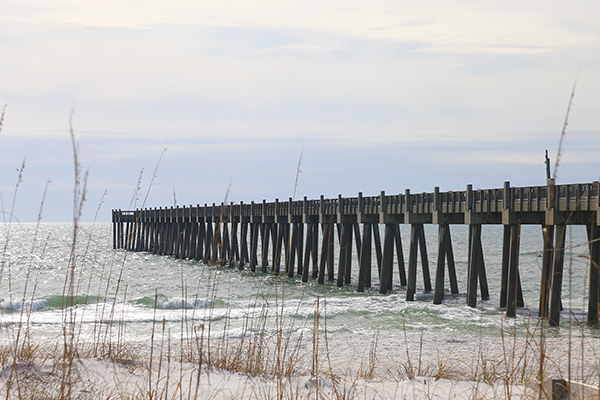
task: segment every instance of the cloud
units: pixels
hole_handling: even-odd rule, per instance
[[[424,3],[385,0],[371,2],[340,0],[324,3],[316,1],[282,2],[272,0],[213,2],[181,1],[166,3],[162,1],[147,1],[142,4],[129,1],[104,1],[100,3],[91,1],[58,0],[51,3],[36,0],[4,2],[1,20],[38,24],[66,25],[94,28],[150,29],[164,25],[316,31],[350,38],[398,41],[418,41],[431,50],[441,48],[445,53],[456,47],[463,52],[487,52],[500,48],[505,51],[528,48],[542,50],[587,44],[591,41],[598,42],[598,27],[596,23],[600,14],[600,7],[594,1],[585,1],[572,4],[566,9],[561,1],[550,1],[540,4],[511,1],[489,3],[428,1]]]
[[[269,54],[281,52],[287,52],[310,51],[317,51],[326,52],[337,51],[341,50],[341,47],[328,47],[313,45],[291,44],[287,44],[283,45],[274,47],[261,49],[256,52],[259,54]]]
[[[414,49],[413,52],[432,53],[457,54],[482,54],[505,55],[534,55],[558,52],[558,49],[551,47],[544,48],[538,47],[517,47],[495,46],[478,46],[462,45],[458,46],[453,46],[436,47],[426,48]]]

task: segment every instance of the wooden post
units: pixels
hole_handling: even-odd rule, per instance
[[[342,287],[344,283],[346,273],[346,269],[348,264],[346,246],[347,248],[347,237],[349,232],[348,231],[348,225],[343,221],[344,217],[344,200],[341,194],[338,194],[337,205],[337,222],[339,246],[338,268],[337,287]]]
[[[274,262],[274,274],[280,274],[280,269],[282,258],[284,258],[284,252],[283,254],[284,248],[285,236],[285,231],[287,223],[283,222],[279,222],[277,230],[278,230],[277,235],[276,254]]]
[[[124,224],[123,220],[124,218],[122,214],[122,210],[120,208],[118,211],[119,217],[118,222],[118,226],[117,230],[118,232],[118,236],[117,240],[119,249],[124,249],[125,245],[124,238]]]
[[[187,249],[186,242],[187,234],[186,229],[187,225],[186,220],[187,211],[187,207],[183,206],[183,208],[178,210],[177,220],[178,222],[178,235],[177,256],[181,259],[186,259],[186,254]]]
[[[289,261],[288,265],[286,266],[286,270],[288,277],[293,277],[294,275],[295,256],[298,249],[298,223],[294,223],[290,225],[292,230],[290,246],[290,249],[287,257]]]
[[[144,252],[148,250],[149,246],[149,236],[150,214],[149,210],[142,210],[142,219],[141,217],[142,225],[142,235],[141,246],[140,250]]]
[[[162,207],[155,210],[155,240],[153,254],[157,254],[160,255],[161,253],[163,238],[162,233],[163,235],[163,230],[164,224]]]
[[[169,256],[173,256],[173,249],[175,245],[175,227],[176,223],[175,216],[175,208],[171,207],[166,210],[168,215],[167,216],[167,233],[166,237],[167,241],[167,246],[165,250],[165,254]]]
[[[173,255],[173,245],[174,239],[173,241],[174,232],[173,211],[173,207],[165,208],[166,216],[166,226],[164,255]]]
[[[394,226],[390,223],[386,223],[385,226],[384,242],[383,255],[382,268],[380,276],[380,293],[384,294],[392,290],[393,286],[393,272],[394,242]]]
[[[210,261],[212,266],[216,265],[216,261],[218,256],[219,245],[221,241],[221,235],[220,220],[217,216],[215,203],[213,203],[211,210],[211,221],[213,225],[213,232],[211,244],[211,256]]]
[[[283,271],[284,275],[288,273],[289,260],[290,252],[290,239],[291,235],[290,228],[290,224],[286,222],[283,222],[280,228],[281,238],[281,245],[280,243],[281,254],[280,258],[284,265]]]
[[[232,268],[235,266],[235,262],[239,263],[240,259],[240,255],[238,237],[238,221],[234,219],[232,222],[231,245],[231,255],[229,267]]]
[[[117,249],[117,230],[116,228],[117,226],[116,211],[113,209],[111,212],[112,229],[113,237],[113,249]]]
[[[280,213],[280,207],[278,198],[276,197],[274,207],[274,221],[271,228],[272,254],[272,274],[279,274],[280,253],[280,249],[278,245],[279,241],[280,227],[281,218]]]
[[[131,223],[130,221],[131,226],[130,243],[130,250],[132,251],[136,251],[137,249],[138,244],[139,240],[139,210],[135,210],[131,218],[132,218]]]
[[[166,224],[165,219],[165,212],[160,207],[156,212],[156,232],[155,236],[156,238],[155,245],[156,247],[154,253],[159,255],[162,254],[165,239],[164,238]]]
[[[203,260],[204,254],[204,245],[206,238],[206,223],[205,216],[203,215],[198,217],[198,240],[196,254],[196,260]],[[198,204],[198,212],[200,212],[200,207]]]
[[[133,223],[132,221],[134,231],[133,240],[132,250],[136,251],[140,251],[139,246],[140,248],[141,234],[141,221],[140,223],[141,217],[141,210],[137,209],[134,213],[133,218]]]
[[[357,258],[361,257],[359,256],[361,251],[361,239],[360,228],[358,223],[354,223],[352,224],[353,226],[354,234],[356,250]]]
[[[144,217],[145,221],[144,244],[144,251],[149,251],[151,247],[150,248],[151,237],[150,237],[152,230],[152,209],[147,209],[149,210],[145,210]]]
[[[190,244],[190,240],[191,232],[190,234],[191,225],[189,224],[190,214],[190,208],[184,206],[182,211],[180,210],[180,248],[179,252],[180,258],[185,259],[189,258]]]
[[[598,315],[600,299],[600,292],[599,294],[600,284],[600,227],[594,223],[586,225],[588,234],[590,258],[589,288],[588,309],[588,322],[597,322],[599,315]]]
[[[148,210],[145,209],[140,211],[141,214],[139,219],[140,233],[138,245],[138,250],[143,252],[147,251],[148,245],[147,247],[148,227]]]
[[[509,317],[516,317],[516,309],[519,304],[518,299],[518,285],[520,284],[518,266],[520,238],[520,224],[511,225],[510,248],[509,263],[507,285],[506,316]]]
[[[481,295],[481,299],[485,301],[485,300],[489,300],[490,297],[489,292],[486,272],[482,246],[481,235],[478,239],[479,245],[479,254],[480,258],[479,263],[479,282]]]
[[[222,235],[221,220],[221,216],[215,213],[214,221],[214,232],[212,246],[212,252],[211,265],[215,265],[219,264],[222,246]],[[213,207],[214,210],[214,204]]]
[[[511,228],[511,225],[504,225],[503,236],[502,262],[501,267],[501,281],[500,304],[500,308],[507,308],[508,285],[508,281],[510,261]]]
[[[205,265],[210,263],[213,256],[212,257],[213,243],[214,239],[213,238],[213,225],[212,221],[208,221],[206,225],[206,231],[205,254],[204,261]]]
[[[117,246],[120,250],[124,248],[124,228],[122,210],[120,209],[118,210],[117,211],[118,215],[117,230]]]
[[[151,208],[147,210],[148,215],[147,218],[147,233],[146,252],[154,253],[156,245],[156,208]]]
[[[372,241],[373,239],[375,250],[378,269],[378,273],[379,279],[381,279],[382,259],[382,250],[380,233],[379,229],[379,225],[377,223],[371,224],[370,225],[372,226],[373,234]]]
[[[358,292],[364,292],[364,287],[371,287],[371,256],[372,246],[371,239],[373,230],[371,224],[365,223],[363,225],[363,232],[361,248],[360,254],[359,269]]]
[[[166,254],[173,256],[175,252],[175,246],[177,234],[176,228],[177,226],[176,214],[176,210],[173,206],[168,209],[168,226],[167,243]]]
[[[140,219],[141,227],[141,237],[139,249],[142,251],[146,252],[149,247],[148,243],[149,225],[149,216],[150,214],[148,209],[143,209],[142,214]]]
[[[176,206],[173,210],[173,215],[172,219],[173,229],[172,234],[173,242],[172,247],[171,254],[177,259],[181,258],[181,230],[182,226],[181,221],[181,212],[179,206]]]
[[[558,326],[560,321],[561,301],[562,280],[565,244],[566,240],[566,225],[561,224],[556,226],[555,231],[555,246],[553,258],[552,285],[549,325],[553,326]]]
[[[451,290],[451,294],[458,294],[459,292],[456,273],[455,264],[453,253],[452,242],[451,237],[450,228],[449,225],[446,231],[446,251],[448,266],[449,277]]]
[[[278,249],[277,247],[279,235],[278,237],[279,228],[278,230],[279,223],[278,222],[274,222],[271,227],[271,241],[272,253],[271,258],[272,256],[272,264],[271,271],[272,273],[276,273],[275,269],[278,257]],[[277,221],[277,219],[274,220]]]
[[[260,226],[261,236],[261,256],[260,269],[263,274],[267,273],[268,265],[268,250],[270,234],[271,229],[270,228],[271,223],[267,222],[267,204],[264,198],[262,203],[261,222]]]
[[[269,246],[269,242],[271,227],[272,223],[262,223],[262,231],[261,254],[261,271],[263,274],[267,272],[268,260]]]
[[[419,243],[421,258],[425,292],[430,292],[432,288],[431,283],[430,273],[428,259],[426,243],[424,229],[423,224],[420,224],[419,233]]]
[[[500,307],[502,309],[507,307],[510,262],[511,252],[511,237],[512,227],[515,223],[511,195],[510,181],[505,181],[503,185],[502,198],[502,222],[504,226],[502,255],[501,278]]]
[[[347,228],[346,224],[338,224],[338,226],[341,226],[341,233],[339,241],[339,249],[338,268],[337,287],[342,287],[344,282],[346,262],[346,244]]]
[[[133,223],[135,235],[134,236],[134,243],[132,248],[136,251],[141,251],[140,249],[141,235],[142,234],[141,229],[142,225],[141,218],[142,210],[137,209],[139,210],[135,210]]]
[[[249,263],[248,248],[248,230],[249,222],[241,222],[240,243],[241,250],[240,257],[240,262],[238,267],[240,270],[243,269],[246,263]]]
[[[322,241],[320,262],[319,266],[318,283],[320,284],[324,284],[325,279],[325,275],[328,259],[329,261],[329,254],[330,248],[329,243],[333,235],[333,224],[329,223],[323,223],[322,226]]]
[[[117,212],[118,216],[117,225],[117,248],[122,249],[123,247],[123,232],[122,213],[121,209],[118,209]]]
[[[319,271],[319,253],[318,249],[319,239],[319,223],[317,222],[312,224],[313,231],[312,242],[311,244],[312,248],[312,267],[311,276],[314,280],[318,277]]]
[[[449,227],[448,224],[440,224],[438,230],[438,250],[437,257],[436,274],[434,290],[434,295],[433,304],[441,304],[444,297],[444,279],[445,269],[446,247],[447,249],[446,240],[446,231]]]
[[[476,307],[477,301],[477,285],[480,268],[479,264],[481,259],[480,253],[481,249],[480,243],[481,237],[481,224],[473,224],[469,226],[469,238],[468,273],[467,300],[467,304],[471,307]]]
[[[345,284],[351,284],[352,258],[352,244],[353,228],[353,224],[349,223],[346,223],[345,232],[345,244],[344,244],[346,255],[345,253],[345,257],[344,280]]]
[[[351,267],[351,253],[352,225],[345,222],[344,218],[345,208],[345,201],[341,194],[338,195],[337,210],[337,222],[339,242],[338,274],[337,285],[339,287],[343,286],[344,282],[349,283],[349,274],[351,274],[350,265]]]
[[[221,245],[221,250],[220,265],[225,266],[227,262],[230,257],[230,242],[228,221],[226,218],[222,223],[223,229],[223,233]]]
[[[190,257],[190,252],[192,244],[191,241],[192,230],[191,219],[191,206],[189,207],[185,207],[184,211],[183,220],[183,239],[182,254],[182,258],[189,259]]]
[[[287,224],[285,230],[285,265],[284,270],[286,275],[293,276],[294,272],[293,270],[294,256],[294,251],[295,247],[293,243],[294,235],[294,228],[292,222],[292,214],[293,200],[291,197],[288,199],[287,214]]]
[[[161,251],[160,255],[169,255],[170,251],[172,234],[171,230],[172,230],[171,214],[169,208],[165,208],[163,212],[163,227],[162,236]]]
[[[119,224],[119,238],[120,244],[119,248],[124,249],[126,248],[126,233],[125,235],[126,225],[125,218],[122,213],[122,210],[119,210],[120,217]]]
[[[554,234],[554,225],[542,225],[542,232],[544,241],[544,245],[542,261],[541,283],[540,288],[539,315],[540,318],[548,318],[548,311],[550,295],[550,287],[552,274],[553,256],[554,248],[553,250]]]
[[[298,232],[297,235],[296,251],[297,257],[297,263],[298,265],[297,272],[298,276],[303,274],[303,255],[302,251],[304,239],[304,225],[301,221],[296,223]]]
[[[136,245],[137,227],[136,220],[137,216],[136,215],[138,211],[136,210],[135,210],[129,219],[129,225],[130,229],[128,237],[129,241],[128,251],[133,251],[136,249]]]
[[[228,239],[226,249],[226,263],[223,265],[232,265],[233,253],[233,223],[234,219],[233,215],[234,209],[232,202],[227,208],[227,214],[225,223],[227,228],[227,237]]]
[[[334,281],[334,242],[335,238],[334,229],[334,223],[331,223],[329,230],[328,246],[327,255],[327,265],[328,281]]]
[[[190,217],[191,225],[191,237],[190,260],[198,260],[198,252],[201,245],[201,238],[200,215],[200,206],[198,205],[190,209],[191,211]],[[151,231],[150,235],[151,237],[151,241],[153,241],[154,234]],[[153,217],[150,218],[153,220]]]
[[[190,205],[190,219],[189,223],[190,227],[190,246],[189,251],[188,258],[193,260],[196,259],[196,255],[198,242],[198,229],[197,212],[197,208],[195,211]]]
[[[407,283],[405,264],[403,253],[401,238],[400,229],[399,224],[394,224],[394,235],[398,266],[399,274],[400,278],[400,282],[401,286],[406,287]]]
[[[420,236],[419,228],[419,224],[411,224],[411,234],[409,255],[408,272],[407,290],[406,297],[406,301],[414,301],[414,297],[416,290],[417,261],[418,250],[419,234]]]
[[[301,226],[303,231],[306,223],[306,245],[300,245],[298,250],[300,254],[304,254],[303,262],[298,267],[298,274],[302,276],[302,282],[308,282],[309,261],[311,248],[312,227],[310,221],[308,210],[308,204],[307,197],[304,195],[303,200],[302,209],[302,221]],[[304,238],[304,234],[302,231],[302,238]]]
[[[154,213],[154,224],[155,228],[154,237],[154,246],[153,251],[152,249],[153,254],[160,254],[160,251],[162,239],[162,231],[163,225],[162,214],[162,210],[155,208]]]
[[[310,223],[307,223],[307,230],[305,247],[303,268],[302,271],[302,281],[307,283],[309,275],[310,260],[313,246],[313,242],[314,224]],[[316,254],[312,254],[313,260]]]
[[[188,220],[188,214],[189,212],[187,207],[183,206],[183,209],[179,218],[180,222],[180,236],[179,255],[181,259],[186,259],[189,248],[188,243],[189,236],[188,227],[189,227]]]
[[[129,229],[130,231],[130,225],[128,221],[126,221],[125,224],[125,250],[129,250],[130,248],[130,234]]]
[[[254,222],[249,225],[251,225],[250,230],[250,254],[249,261],[250,265],[249,265],[251,272],[255,272],[258,261],[257,253],[258,249],[259,233],[259,223]]]
[[[154,216],[155,216],[154,209],[149,209],[148,212],[148,237],[147,250],[145,251],[152,252],[153,252],[154,244],[154,233],[155,229]]]
[[[148,217],[147,221],[148,221],[147,239],[148,237],[146,251],[151,252],[153,252],[155,236],[154,238],[156,228],[155,221],[155,207],[154,209],[150,208],[148,211]]]

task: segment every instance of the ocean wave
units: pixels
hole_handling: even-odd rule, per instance
[[[97,303],[103,299],[97,296],[67,296],[57,295],[55,296],[50,296],[38,299],[30,299],[23,301],[23,299],[15,300],[8,300],[4,299],[0,300],[0,308],[7,311],[13,311],[20,310],[23,308],[28,309],[33,311],[48,308],[64,308],[82,304],[92,304]]]
[[[26,300],[27,301],[17,300],[9,301],[2,299],[4,300],[0,300],[0,308],[7,311],[11,311],[20,310],[24,308],[32,310],[36,310],[44,308],[48,306],[49,299]]]
[[[168,299],[165,295],[160,294],[156,296],[145,296],[134,301],[134,304],[154,307],[156,303],[156,308],[165,309],[184,309],[205,308],[211,305],[212,301],[205,299],[192,299],[176,298]]]

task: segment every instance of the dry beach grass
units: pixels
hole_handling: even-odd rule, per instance
[[[87,238],[80,233],[79,220],[85,199],[87,177],[80,169],[75,138],[71,127],[74,161],[74,213],[71,254],[64,278],[61,335],[43,342],[32,335],[29,323],[37,282],[27,280],[24,291],[8,301],[21,300],[22,307],[11,310],[3,307],[0,319],[0,334],[6,339],[0,350],[0,396],[9,399],[351,399],[535,399],[540,382],[557,377],[598,386],[600,378],[600,344],[597,337],[586,335],[586,324],[570,314],[568,340],[548,328],[545,321],[525,315],[526,334],[516,329],[516,319],[503,319],[497,336],[476,335],[441,341],[429,335],[408,335],[406,329],[399,336],[382,338],[378,335],[358,337],[329,333],[327,326],[327,290],[315,303],[313,316],[300,321],[290,316],[285,307],[287,279],[284,275],[273,277],[272,285],[256,295],[265,301],[248,313],[240,333],[232,336],[229,316],[217,318],[213,315],[214,302],[208,304],[207,316],[200,320],[192,318],[182,306],[180,336],[174,339],[165,321],[156,315],[159,293],[155,294],[155,311],[149,343],[128,342],[124,317],[118,306],[130,298],[127,287],[120,286],[123,272],[127,267],[128,252],[114,250],[110,263],[98,266],[87,255],[91,248],[93,231]],[[94,326],[92,335],[82,332],[81,293],[113,302],[99,301],[94,311]],[[0,288],[3,292],[11,285],[9,258],[11,221],[3,225],[6,240],[1,257]],[[207,298],[214,298],[220,284],[217,271],[224,267],[213,261],[207,268],[209,277]],[[5,323],[5,313],[19,313],[18,323]],[[190,294],[182,281],[182,299],[192,299],[198,294]],[[32,254],[44,243],[36,237]],[[92,287],[91,275],[100,276],[99,283]],[[76,252],[82,242],[85,250],[82,256]],[[138,197],[140,186],[138,182],[134,199]],[[0,132],[4,115],[0,119]],[[38,225],[41,220],[43,200]]]
[[[36,311],[31,308],[35,281],[22,296],[21,309],[3,309],[2,317],[17,313],[19,322],[10,324],[3,317],[1,333],[6,339],[0,353],[0,395],[6,398],[36,399],[41,398],[75,399],[80,398],[134,398],[147,399],[170,398],[308,399],[331,398],[381,399],[386,398],[536,398],[535,388],[540,381],[555,376],[598,386],[600,345],[596,335],[589,333],[589,327],[574,314],[559,328],[544,327],[545,321],[522,315],[516,319],[502,319],[498,334],[491,337],[489,332],[454,338],[438,338],[421,331],[420,335],[403,330],[397,336],[357,336],[329,332],[327,291],[316,301],[312,318],[299,318],[285,306],[287,280],[285,276],[271,277],[271,284],[256,294],[257,302],[248,306],[241,332],[232,333],[233,323],[228,311],[216,310],[214,302],[208,304],[204,318],[195,318],[187,308],[181,307],[180,334],[171,334],[169,324],[157,314],[159,294],[155,292],[151,335],[146,343],[128,341],[126,321],[121,305],[132,298],[127,288],[116,284],[127,267],[128,252],[115,251],[110,265],[94,266],[83,258],[76,258],[79,265],[74,274],[74,286],[112,302],[102,301],[86,311],[95,313],[92,334],[81,332],[85,299],[74,297],[61,308],[66,327],[54,339],[41,341],[30,330],[29,318]],[[217,265],[200,265],[210,277],[206,298],[214,298],[220,285],[219,272],[230,267]],[[102,272],[99,287],[90,287],[88,274]],[[182,298],[193,300],[199,295],[182,284]],[[86,249],[90,238],[78,234]],[[570,337],[565,337],[564,330],[569,329]]]

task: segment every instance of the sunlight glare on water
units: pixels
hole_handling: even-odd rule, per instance
[[[538,322],[536,318],[529,320],[529,314],[536,317],[540,282],[542,239],[540,226],[521,226],[520,269],[525,305],[515,320],[505,320],[499,306],[502,226],[483,226],[482,242],[491,298],[473,309],[466,305],[467,246],[468,226],[455,224],[451,229],[460,295],[450,295],[447,273],[444,305],[433,305],[433,293],[424,293],[421,266],[419,261],[416,302],[405,302],[406,291],[399,283],[397,259],[394,264],[394,287],[392,293],[385,295],[378,294],[376,257],[373,253],[372,267],[373,287],[360,294],[356,292],[358,262],[354,248],[352,283],[338,289],[333,281],[323,286],[311,280],[303,284],[300,279],[205,265],[201,262],[147,253],[112,250],[111,223],[82,223],[75,248],[75,298],[69,300],[77,307],[77,320],[81,325],[83,334],[91,334],[96,324],[111,320],[127,327],[127,338],[144,341],[151,332],[153,321],[164,321],[175,335],[183,321],[195,326],[210,322],[216,327],[228,321],[227,334],[234,336],[242,332],[241,327],[248,319],[264,317],[267,322],[264,329],[271,330],[276,316],[282,310],[287,322],[286,328],[295,331],[313,328],[317,306],[321,318],[327,316],[327,331],[338,334],[396,336],[404,333],[455,336],[474,334],[499,335],[503,327],[513,324],[520,326]],[[63,321],[65,285],[72,245],[73,228],[71,223],[41,223],[36,233],[36,223],[2,224],[0,238],[5,249],[0,278],[0,302],[3,327],[26,320],[34,334],[47,337],[60,334]],[[567,248],[563,286],[563,320],[568,317],[568,309],[572,306],[574,319],[583,320],[587,302],[584,293],[588,265],[585,227],[568,228]],[[437,226],[425,226],[429,264],[433,280],[435,276]],[[410,226],[401,225],[404,256],[407,262]],[[224,332],[214,329],[213,333],[218,336]],[[590,334],[598,335],[597,329]]]

